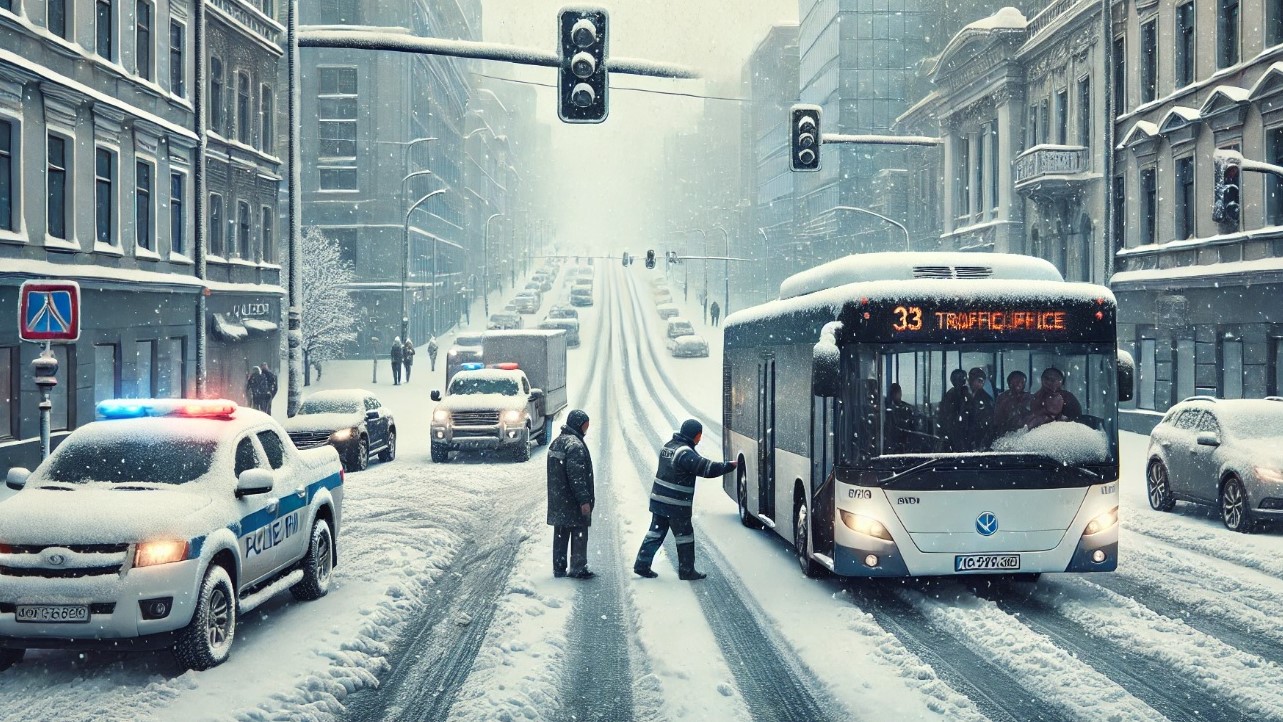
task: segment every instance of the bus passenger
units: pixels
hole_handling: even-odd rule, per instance
[[[941,450],[947,452],[957,452],[966,451],[966,426],[965,417],[969,394],[967,383],[967,372],[961,369],[955,369],[950,376],[951,387],[944,395],[937,411],[937,419],[942,439]]]
[[[996,402],[995,421],[995,434],[1000,436],[1022,428],[1029,413],[1033,395],[1027,392],[1027,377],[1024,372],[1017,370],[1007,375],[1007,389],[998,395]]]
[[[966,407],[964,428],[967,435],[967,450],[972,451],[986,450],[992,440],[991,436],[994,417],[994,399],[985,389],[987,374],[982,368],[974,367],[968,373],[969,395]]]
[[[885,451],[892,454],[899,453],[909,453],[911,444],[911,432],[914,431],[913,407],[902,400],[902,387],[897,383],[892,383],[886,403]]]
[[[1041,375],[1042,387],[1032,396],[1030,413],[1025,424],[1030,430],[1053,421],[1075,421],[1082,415],[1082,406],[1073,394],[1063,389],[1064,373],[1054,367],[1047,367]]]

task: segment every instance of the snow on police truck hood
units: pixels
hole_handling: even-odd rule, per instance
[[[526,410],[529,397],[521,392],[522,372],[493,369],[459,371],[449,385],[448,394],[437,405],[437,409],[449,411]]]

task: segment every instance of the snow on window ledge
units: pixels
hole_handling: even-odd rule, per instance
[[[19,231],[0,230],[0,243],[5,243],[20,244],[25,245],[29,243],[27,239],[20,229]]]
[[[95,241],[94,246],[94,252],[100,254],[124,257],[124,252],[121,246]]]
[[[171,251],[168,258],[169,262],[178,264],[189,265],[193,265],[194,261],[192,258],[184,254]]]
[[[49,250],[56,251],[75,251],[77,252],[82,250],[80,243],[74,239],[65,239],[59,238],[46,234],[44,240],[44,247]]]
[[[139,245],[135,247],[135,256],[142,259],[159,261],[161,258],[157,252]]]

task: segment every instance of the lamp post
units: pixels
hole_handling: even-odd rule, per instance
[[[408,222],[409,212],[407,212],[406,221],[406,231],[403,236],[403,249],[401,267],[401,338],[405,339],[408,332],[409,314],[408,315],[407,288],[408,268],[410,261],[410,248],[408,228]],[[401,181],[403,202],[408,199],[408,181],[413,178],[428,175],[435,175],[431,170],[422,169],[405,175]],[[435,140],[435,138],[425,138],[417,140]]]
[[[909,231],[904,225],[888,217],[864,208],[848,206],[835,206],[834,210],[854,212],[865,214],[879,219],[898,228],[903,232],[905,239],[905,251],[912,251]]]
[[[729,258],[730,254],[729,243],[729,236],[726,230],[719,225],[713,227],[722,233],[724,240],[724,256],[727,258],[724,261],[725,273],[724,302],[720,314],[723,317],[729,313]]]
[[[495,213],[489,217],[486,221],[483,232],[483,264],[482,291],[485,317],[489,318],[489,311],[488,296],[489,292],[488,281],[488,275],[489,263],[488,265],[489,232],[490,222],[504,214],[500,213]]]
[[[433,191],[419,199],[406,211],[403,227],[403,243],[405,251],[405,255],[403,259],[401,285],[401,311],[404,335],[407,316],[407,288],[409,257],[409,222],[411,216],[416,209],[432,197],[445,193],[447,189],[443,189]],[[432,287],[430,317],[430,333],[435,336],[436,304],[437,259],[437,238],[433,234],[432,267]]]

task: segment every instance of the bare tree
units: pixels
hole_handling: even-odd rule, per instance
[[[316,227],[307,228],[302,239],[302,350],[309,377],[311,367],[319,367],[320,362],[337,357],[345,345],[355,342],[356,309],[348,288],[355,277],[351,262],[342,260],[339,245]]]

